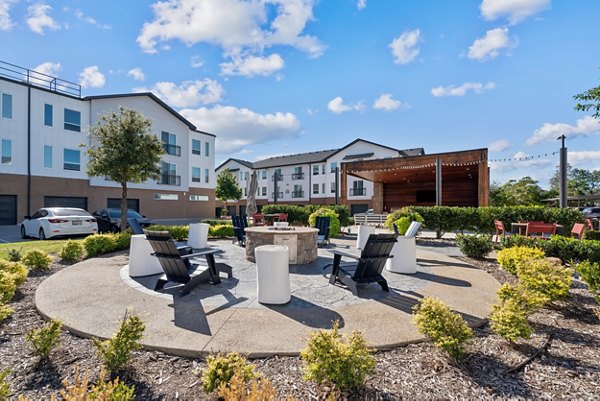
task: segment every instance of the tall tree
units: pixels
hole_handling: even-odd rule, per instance
[[[569,196],[588,195],[597,194],[600,189],[600,170],[589,171],[591,170],[573,168],[570,164],[567,167],[567,193]],[[557,169],[550,181],[551,191],[558,193],[560,178],[559,170]]]
[[[215,193],[216,198],[224,202],[226,211],[227,209],[227,200],[233,200],[238,201],[242,196],[242,189],[237,182],[235,177],[229,169],[226,169],[220,173],[217,178]]]
[[[161,143],[157,137],[151,133],[151,122],[143,115],[133,110],[126,109],[121,107],[118,112],[114,112],[101,116],[98,124],[90,128],[91,143],[86,152],[89,157],[88,170],[88,176],[102,176],[120,184],[122,189],[121,208],[121,231],[126,230],[128,182],[141,183],[149,179],[158,179],[160,172],[161,155],[164,151]]]
[[[594,112],[591,116],[597,119],[600,119],[600,86],[598,86],[576,95],[575,94],[574,98],[577,102],[575,106],[575,110],[588,112],[591,108]]]
[[[522,178],[519,180],[511,180],[501,185],[493,183],[490,188],[490,194],[491,204],[494,206],[506,206],[529,205],[537,205],[541,204],[541,200],[546,197],[545,192],[538,184],[538,182],[527,176]]]

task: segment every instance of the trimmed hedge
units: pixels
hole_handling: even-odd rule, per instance
[[[117,250],[126,249],[130,246],[131,234],[127,231],[122,233],[106,234],[96,234],[86,237],[83,241],[83,246],[86,251],[86,257],[89,258],[102,254],[112,252]]]
[[[523,246],[532,247],[540,249],[549,257],[557,257],[564,263],[577,263],[587,261],[595,262],[600,260],[600,241],[592,240],[579,240],[555,235],[550,239],[527,238],[527,237],[515,235],[515,236],[506,237],[502,238],[501,243],[504,248],[510,248],[516,246]]]
[[[168,231],[173,239],[177,241],[181,241],[182,240],[187,239],[189,230],[187,225],[183,226],[175,225],[170,226],[164,225],[151,225],[147,230],[158,231]]]
[[[272,205],[266,205],[262,207],[261,213],[267,214],[282,213],[288,213],[288,222],[293,225],[309,225],[309,216],[316,211],[322,208],[332,209],[338,216],[341,226],[349,226],[351,222],[349,208],[345,205],[308,205],[300,206],[296,205],[274,204]]]
[[[202,223],[209,224],[210,226],[227,225],[232,225],[232,221],[227,219],[204,219],[203,221],[202,219]]]

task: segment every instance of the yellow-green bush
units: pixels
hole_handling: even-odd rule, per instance
[[[316,222],[316,217],[319,216],[326,217],[330,217],[330,229],[329,233],[330,237],[335,237],[339,234],[341,226],[339,217],[337,213],[333,210],[329,208],[324,207],[317,210],[309,215],[309,223],[310,227],[314,227]]]
[[[598,303],[600,304],[600,263],[594,263],[589,261],[585,261],[576,265],[575,269],[580,275],[582,279],[588,286],[592,294]]]
[[[83,246],[80,241],[76,241],[69,239],[63,246],[60,251],[59,256],[61,259],[67,262],[74,262],[79,260],[83,257],[84,251]]]
[[[106,367],[110,372],[115,373],[119,371],[129,360],[132,352],[141,348],[139,341],[142,339],[145,327],[141,319],[137,316],[125,316],[117,333],[110,339],[103,341],[93,337],[93,343],[96,348]]]
[[[222,225],[218,225],[210,226],[209,231],[209,236],[215,238],[221,238],[230,237],[234,236],[234,233],[233,226],[229,224],[220,224]]]
[[[542,250],[535,248],[517,246],[510,248],[505,248],[498,252],[497,259],[499,264],[506,270],[516,275],[517,274],[518,266],[530,259],[540,259],[544,258],[544,253]]]
[[[83,244],[88,258],[94,257],[100,254],[111,252],[116,249],[116,238],[115,234],[96,234],[88,236],[84,239]]]
[[[5,271],[11,273],[15,276],[15,285],[19,286],[24,283],[28,275],[28,270],[26,266],[22,263],[18,262],[11,262],[1,259],[0,260],[0,271]]]
[[[340,389],[344,389],[363,385],[368,375],[373,373],[375,368],[375,359],[371,354],[361,333],[355,330],[346,338],[338,331],[338,324],[336,320],[331,330],[321,330],[310,333],[307,347],[300,353],[303,364],[304,379],[308,381],[323,382],[334,384]]]
[[[503,284],[496,293],[501,302],[506,302],[509,300],[513,300],[526,311],[531,312],[543,307],[550,299],[545,295],[536,291],[532,291],[522,284],[514,286],[510,284]]]
[[[27,252],[23,258],[21,262],[31,269],[47,270],[52,262],[52,258],[46,251],[34,249]]]
[[[61,320],[52,319],[49,323],[39,329],[30,331],[26,336],[27,341],[31,342],[34,354],[35,354],[43,358],[47,358],[52,350],[58,343],[61,332],[62,324]]]
[[[17,287],[16,282],[17,278],[14,274],[4,270],[0,270],[0,303],[8,303],[13,297],[16,291]]]
[[[173,239],[177,241],[180,241],[188,238],[189,230],[189,226],[185,225],[184,226],[176,225],[166,226],[168,225],[151,225],[147,230],[158,231],[168,231]]]
[[[547,297],[552,301],[563,299],[567,296],[572,282],[572,271],[569,269],[559,264],[551,262],[545,259],[530,259],[518,265],[517,270],[517,276],[520,282],[531,291],[540,293]]]
[[[76,366],[74,372],[73,385],[66,378],[63,382],[64,389],[60,389],[60,395],[63,400],[68,401],[132,401],[135,397],[135,386],[130,387],[120,381],[118,377],[111,381],[106,381],[104,368],[100,372],[100,376],[97,382],[90,386],[89,373],[87,369],[84,374],[80,376],[78,366]]]
[[[454,312],[445,304],[441,300],[431,297],[425,297],[420,303],[414,307],[415,313],[413,318],[413,322],[417,327],[419,331],[429,337],[438,348],[442,348],[452,357],[456,359],[460,359],[464,352],[462,343],[474,336],[472,330],[462,316]]]
[[[14,310],[11,306],[6,304],[2,301],[0,301],[0,322],[9,317],[14,311]]]
[[[529,310],[515,299],[508,299],[498,304],[494,305],[490,318],[491,326],[492,330],[497,334],[512,342],[522,338],[526,339],[530,338],[532,331],[528,321],[529,314]]]
[[[266,401],[275,400],[277,394],[275,389],[268,379],[260,377],[252,380],[248,383],[241,369],[237,369],[234,374],[234,375],[228,383],[222,382],[218,388],[218,395],[223,399],[229,401]]]
[[[8,383],[7,376],[10,374],[11,370],[9,369],[5,369],[4,371],[0,372],[0,400],[6,400],[10,399],[11,393],[9,382]]]
[[[236,372],[240,375],[240,379],[244,384],[257,377],[254,371],[254,365],[248,364],[246,358],[236,353],[230,353],[226,355],[209,355],[207,359],[207,367],[202,370],[201,378],[204,390],[209,393],[219,388],[223,385],[227,387],[234,376]]]

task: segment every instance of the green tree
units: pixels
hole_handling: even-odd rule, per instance
[[[574,98],[577,102],[575,106],[575,110],[587,112],[591,109],[595,112],[591,116],[597,119],[600,119],[600,86],[598,86],[576,95],[575,94]]]
[[[120,184],[122,189],[121,208],[121,232],[126,229],[128,182],[141,183],[149,179],[155,179],[159,178],[161,156],[163,152],[162,144],[156,136],[151,133],[151,122],[143,115],[133,110],[126,109],[121,107],[118,112],[114,112],[101,116],[98,124],[90,128],[91,143],[86,152],[89,157],[88,170],[88,176],[102,176]]]
[[[220,173],[217,178],[215,193],[216,198],[224,202],[226,211],[227,209],[227,201],[231,199],[237,201],[242,198],[242,189],[237,182],[235,177],[229,169],[226,169]]]
[[[573,168],[570,164],[567,167],[567,196],[588,195],[596,194],[600,189],[600,170],[589,171],[591,170]],[[560,173],[558,167],[550,181],[551,191],[558,193],[559,192],[560,178]]]
[[[526,176],[517,181],[515,180],[511,180],[501,185],[497,183],[493,183],[490,187],[490,198],[492,206],[514,206],[521,205],[525,206],[534,205],[540,205],[542,199],[546,198],[546,192],[538,185],[538,181],[534,180],[530,177]]]

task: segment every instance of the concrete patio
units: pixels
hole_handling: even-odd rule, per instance
[[[273,355],[297,355],[303,347],[310,331],[329,327],[337,319],[344,334],[358,329],[364,335],[369,346],[376,349],[387,349],[424,339],[411,323],[412,308],[423,296],[436,296],[465,316],[471,325],[481,324],[489,314],[499,283],[483,271],[472,267],[432,247],[417,247],[417,256],[420,267],[416,275],[406,275],[384,272],[390,287],[390,293],[385,292],[376,284],[366,286],[358,299],[348,289],[328,284],[330,268],[322,268],[333,260],[331,253],[321,247],[317,261],[310,265],[290,265],[292,301],[285,305],[261,305],[256,300],[256,265],[245,260],[244,249],[232,244],[230,240],[210,241],[211,246],[224,250],[216,256],[217,261],[233,266],[233,279],[223,278],[221,285],[202,284],[185,297],[178,296],[176,287],[167,288],[159,293],[152,290],[158,275],[133,279],[128,276],[128,254],[90,259],[61,270],[44,281],[36,291],[36,306],[44,317],[60,319],[69,331],[85,337],[111,337],[127,310],[131,309],[143,319],[146,329],[142,342],[145,348],[186,356],[197,356],[213,352],[238,352],[254,357]],[[329,247],[347,250],[355,243],[350,240],[334,240]]]

